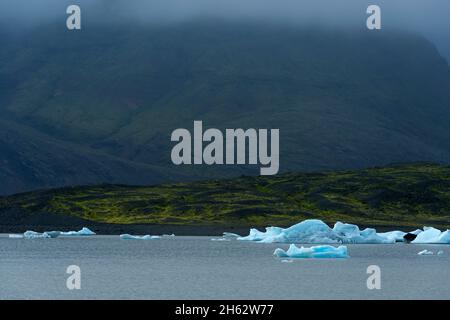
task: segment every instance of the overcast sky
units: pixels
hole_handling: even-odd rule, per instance
[[[450,61],[450,0],[0,0],[0,25],[4,30],[11,29],[34,28],[52,20],[64,22],[66,17],[65,10],[69,4],[77,4],[81,6],[84,23],[94,20],[99,21],[106,19],[114,21],[124,21],[128,19],[145,23],[173,23],[189,20],[199,16],[204,17],[217,17],[228,19],[248,20],[257,19],[303,24],[317,23],[331,25],[347,25],[357,28],[365,28],[366,9],[369,4],[378,4],[382,10],[382,25],[384,29],[400,27],[422,33],[436,44],[441,53]]]

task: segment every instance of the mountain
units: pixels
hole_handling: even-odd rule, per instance
[[[378,32],[297,27],[274,25],[196,21],[169,25],[120,25],[88,24],[82,31],[72,32],[55,25],[46,25],[24,34],[1,34],[0,39],[0,111],[2,115],[1,144],[2,156],[9,164],[0,168],[0,176],[10,177],[0,191],[4,194],[46,187],[91,183],[147,184],[165,181],[184,181],[203,178],[216,178],[258,173],[255,167],[176,167],[170,162],[170,133],[179,127],[192,130],[193,120],[203,120],[203,126],[221,128],[280,128],[280,168],[282,172],[361,168],[400,162],[430,161],[450,164],[450,68],[431,42],[420,36],[406,32],[390,30]],[[18,126],[26,129],[14,130],[15,139],[9,139],[5,132]]]
[[[140,232],[148,232],[159,226],[171,226],[178,231],[190,226],[203,227],[215,227],[224,231],[231,227],[246,230],[251,226],[288,226],[306,219],[321,219],[330,224],[340,221],[368,226],[412,229],[426,225],[442,228],[450,228],[450,167],[421,163],[359,170],[316,173],[289,173],[267,177],[243,177],[234,179],[135,187],[120,185],[107,185],[67,188],[33,192],[0,198],[0,229],[4,232],[19,231],[25,228],[38,228],[43,231],[47,228],[71,228],[89,225],[111,232],[117,224],[123,232],[134,230],[136,223],[141,225]]]
[[[94,184],[100,181],[112,183],[119,183],[125,180],[133,184],[158,183],[165,181],[174,181],[183,177],[170,177],[160,168],[124,160],[104,153],[67,142],[63,143],[51,137],[35,131],[29,128],[0,120],[0,162],[2,166],[0,173],[0,194],[13,193],[31,189],[48,188],[66,185],[79,185]]]

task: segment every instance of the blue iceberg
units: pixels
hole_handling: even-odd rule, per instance
[[[342,246],[336,247],[328,245],[314,246],[307,248],[303,247],[299,248],[292,243],[287,251],[277,247],[273,254],[280,258],[348,258],[348,252],[346,246]]]
[[[60,235],[65,236],[90,236],[95,235],[97,234],[89,229],[90,228],[83,227],[82,229],[78,231],[60,232]]]
[[[249,235],[244,237],[237,237],[238,240],[247,241],[255,241],[263,243],[303,243],[326,244],[354,243],[355,244],[389,244],[399,242],[405,242],[403,237],[407,234],[402,231],[395,231],[379,233],[373,228],[368,228],[361,230],[357,225],[338,222],[331,228],[321,220],[312,219],[305,220],[288,228],[272,227],[267,227],[265,231],[260,231],[256,229],[251,229]],[[425,227],[423,231],[419,229],[409,232],[418,236],[412,243],[450,243],[450,231],[441,232],[440,230]]]
[[[276,242],[285,243],[309,243],[326,244],[349,243],[394,243],[396,240],[392,237],[386,237],[376,233],[376,229],[367,228],[361,231],[357,225],[338,222],[331,228],[321,220],[312,219],[301,222],[288,228],[268,227],[264,233],[256,229],[251,229],[249,235],[245,237],[238,237],[237,240],[250,241],[256,241],[264,243],[272,243]]]
[[[46,231],[41,233],[33,231],[27,231],[22,235],[11,235],[8,237],[13,238],[37,239],[39,238],[56,238],[60,236],[88,236],[95,235],[95,233],[89,229],[85,227],[78,231],[60,232],[62,231]]]
[[[406,234],[406,232],[400,231],[389,231],[391,232],[377,233],[380,236],[390,240],[393,242],[404,242],[404,237]]]
[[[119,237],[123,240],[148,240],[157,239],[161,237],[159,236],[151,236],[149,235],[139,236],[127,234],[123,234]]]
[[[60,232],[58,231],[53,231],[45,232],[41,233],[33,231],[27,231],[23,234],[23,238],[28,239],[48,238],[57,238],[60,234]]]
[[[424,230],[420,233],[417,236],[411,243],[416,244],[450,244],[450,230],[445,230],[447,231],[443,232],[435,228],[429,227],[424,227]]]

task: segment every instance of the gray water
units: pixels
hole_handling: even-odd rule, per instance
[[[211,241],[211,237],[178,237],[144,241],[120,240],[118,236],[97,236],[85,238],[67,238],[27,240],[23,239],[10,239],[5,235],[0,235],[0,299],[233,299],[424,299],[450,299],[450,245],[348,245],[350,259],[296,260],[291,263],[285,263],[272,255],[276,247],[287,248],[287,244],[266,244],[238,241],[221,242]],[[67,277],[66,270],[69,265],[78,265],[81,269],[81,290],[68,290],[66,286]],[[366,272],[369,265],[378,265],[381,269],[381,290],[367,290],[366,280],[369,276]],[[423,249],[434,250],[435,256],[420,256],[416,254]],[[437,250],[444,250],[444,255],[436,255]]]

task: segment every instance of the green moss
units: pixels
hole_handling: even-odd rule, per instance
[[[317,218],[333,224],[337,220],[371,226],[415,226],[430,225],[440,227],[450,227],[450,167],[428,164],[407,165],[351,171],[316,173],[292,173],[271,177],[247,177],[218,181],[209,181],[142,187],[107,185],[84,187],[66,188],[35,192],[0,198],[0,211],[19,206],[31,213],[39,210],[64,215],[75,216],[98,222],[131,224],[136,223],[198,225],[212,225],[221,224],[241,226],[264,225],[290,225],[309,218]]]

